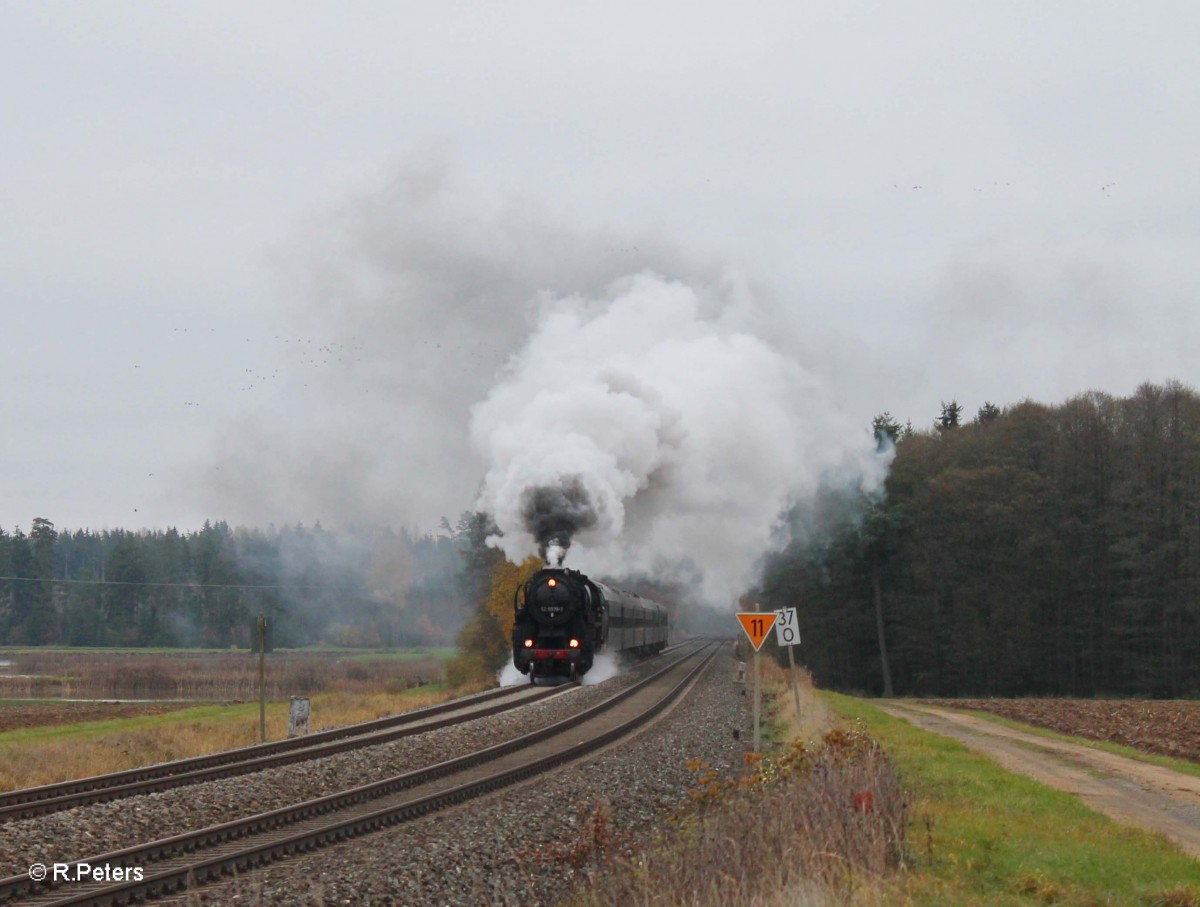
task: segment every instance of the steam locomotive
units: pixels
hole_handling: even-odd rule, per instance
[[[578,570],[547,566],[514,591],[515,622],[512,639],[514,665],[534,682],[538,676],[560,676],[577,680],[591,668],[597,652],[628,652],[647,654],[661,652],[667,643],[668,625],[667,611],[662,605],[632,593],[616,590],[590,579]]]

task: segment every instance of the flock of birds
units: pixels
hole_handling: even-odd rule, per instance
[[[285,350],[284,361],[267,369],[241,368],[244,383],[238,388],[241,392],[250,392],[260,389],[290,372],[289,366],[299,369],[327,369],[337,367],[350,367],[363,361],[364,345],[357,337],[351,337],[346,342],[332,341],[321,342],[310,338],[275,335],[266,343],[272,343]],[[189,327],[174,327],[171,332],[178,335],[191,334],[217,334],[216,328],[192,331]],[[195,399],[182,400],[182,406],[195,410],[201,409],[202,401]],[[246,336],[243,341],[248,344],[256,344],[256,349],[262,346],[265,341]],[[149,472],[146,477],[154,479],[156,472]],[[141,364],[134,364],[133,369],[142,370]],[[301,381],[302,387],[309,387],[308,383]],[[132,507],[133,513],[138,513],[138,507]],[[215,471],[221,466],[214,466]]]
[[[986,186],[972,186],[972,193],[981,194],[985,192],[1012,188],[1012,182],[1006,182],[994,181],[990,187]],[[1111,197],[1111,190],[1118,184],[1115,182],[1109,182],[1099,187],[1099,191],[1107,197]],[[908,188],[912,190],[923,190],[924,186],[920,184],[915,184]],[[902,188],[899,184],[893,183],[892,188],[898,190]]]
[[[284,377],[295,374],[290,368],[324,370],[334,368],[352,368],[363,361],[364,344],[358,337],[351,337],[346,342],[334,341],[320,341],[314,338],[290,337],[277,334],[268,341],[264,338],[244,337],[244,344],[253,344],[252,349],[259,349],[265,341],[274,343],[284,354],[283,360],[267,369],[243,367],[241,373],[243,382],[238,389],[245,394],[262,389]],[[971,187],[973,194],[1012,190],[1012,182],[993,181],[989,186],[982,185]],[[216,334],[216,328],[193,330],[185,326],[172,328],[175,334]],[[920,183],[907,184],[893,183],[892,190],[921,191],[926,187]],[[1108,182],[1098,188],[1105,197],[1112,197],[1116,182]],[[182,400],[183,406],[193,410],[201,409],[202,403],[197,399]],[[426,344],[440,349],[442,343],[430,339]],[[305,388],[309,387],[308,382],[301,380],[299,384]],[[369,388],[363,388],[363,393],[369,393]]]
[[[362,362],[364,346],[356,337],[352,337],[346,342],[319,342],[310,338],[293,338],[275,335],[272,342],[298,351],[298,355],[291,359],[291,364],[301,368],[315,368],[319,369]],[[252,391],[281,377],[281,366],[274,366],[269,371],[246,367],[241,370],[246,382],[238,389],[244,392]],[[187,407],[201,407],[201,402],[194,400],[184,400],[183,405]],[[174,327],[172,332],[182,334],[190,332],[188,327]],[[255,338],[245,337],[245,343],[256,343]],[[215,329],[209,329],[209,333],[215,333]],[[141,367],[135,364],[135,370]]]

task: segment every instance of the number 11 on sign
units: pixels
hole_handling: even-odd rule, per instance
[[[760,752],[760,684],[759,651],[767,635],[777,618],[777,614],[773,612],[743,612],[736,615],[755,651],[754,660],[755,687],[753,708],[754,714],[754,752]]]
[[[744,612],[736,614],[748,639],[756,652],[760,649],[767,635],[777,619],[777,614],[773,612]]]

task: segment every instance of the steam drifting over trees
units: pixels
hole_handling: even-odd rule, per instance
[[[24,644],[223,647],[247,645],[251,620],[262,611],[271,619],[275,645],[296,646],[319,642],[357,646],[446,644],[452,641],[473,599],[464,585],[459,550],[453,538],[388,531],[335,531],[297,526],[266,530],[232,529],[224,522],[206,523],[200,531],[184,534],[174,530],[135,533],[122,530],[58,532],[48,519],[35,520],[30,534],[0,531],[0,644]]]

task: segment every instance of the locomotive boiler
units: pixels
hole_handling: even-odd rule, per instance
[[[662,605],[633,593],[617,590],[590,579],[579,571],[560,567],[546,567],[514,591],[515,620],[512,639],[514,665],[533,682],[539,676],[559,676],[577,680],[591,668],[598,652],[649,654],[660,652],[667,644],[668,612]]]

